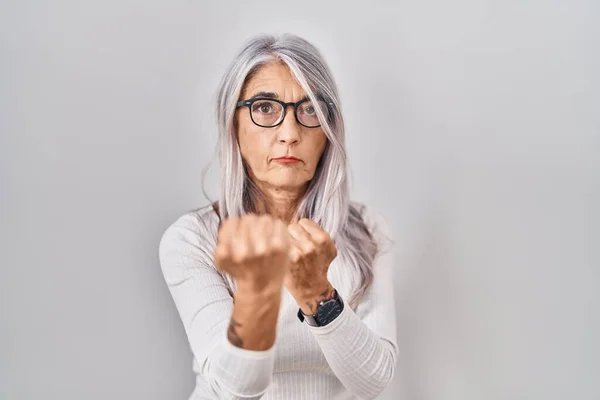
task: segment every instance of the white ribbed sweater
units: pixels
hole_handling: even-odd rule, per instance
[[[354,311],[346,302],[343,312],[326,327],[311,327],[297,319],[298,306],[287,290],[283,289],[277,328],[275,345],[267,351],[252,351],[235,347],[228,341],[226,333],[233,307],[233,300],[221,275],[216,271],[212,259],[218,225],[218,215],[209,206],[182,216],[165,231],[159,246],[160,265],[167,285],[183,323],[193,355],[193,369],[197,376],[195,389],[189,399],[336,399],[373,399],[382,391],[393,376],[398,352],[393,285],[393,246],[388,246],[389,230],[382,216],[365,206],[362,217],[382,248],[374,260],[374,283]],[[330,266],[328,278],[343,299],[349,299],[351,295],[352,275],[337,257]]]

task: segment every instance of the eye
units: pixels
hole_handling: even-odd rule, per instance
[[[314,107],[311,103],[310,105],[305,106],[303,110],[303,113],[308,115],[312,115],[316,114],[316,112]]]
[[[316,116],[316,110],[314,104],[311,102],[307,102],[300,105],[299,109],[299,113],[306,116],[310,116],[311,117]]]
[[[255,102],[253,106],[253,112],[256,112],[266,114],[272,113],[274,111],[274,107],[272,103],[270,102]]]

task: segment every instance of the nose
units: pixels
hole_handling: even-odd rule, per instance
[[[299,142],[301,137],[301,130],[302,128],[296,120],[294,107],[290,105],[287,106],[292,108],[290,109],[288,108],[285,116],[283,121],[278,128],[277,139],[280,143],[284,143],[291,144]]]

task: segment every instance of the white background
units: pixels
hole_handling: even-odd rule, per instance
[[[216,138],[212,108],[217,81],[241,45],[251,34],[291,32],[307,38],[321,49],[339,84],[346,119],[354,198],[372,205],[387,216],[399,248],[397,290],[400,355],[396,378],[380,399],[434,400],[528,399],[600,399],[600,91],[600,4],[595,1],[430,0],[414,2],[284,1],[12,1],[0,4],[0,399],[186,399],[193,387],[192,358],[182,326],[159,269],[156,249],[163,230],[180,215],[207,202],[201,191],[201,170],[210,160]],[[216,169],[208,176],[209,193],[216,195]]]

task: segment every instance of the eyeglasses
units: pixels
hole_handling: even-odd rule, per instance
[[[250,112],[251,119],[253,123],[261,127],[275,127],[281,124],[284,120],[286,115],[286,111],[289,106],[293,106],[296,120],[301,125],[310,128],[315,128],[321,125],[317,114],[316,107],[319,107],[325,116],[329,118],[331,109],[330,108],[333,104],[320,99],[314,102],[309,99],[304,99],[295,103],[291,102],[287,103],[276,99],[259,97],[248,100],[244,100],[236,103],[237,108],[247,106]]]

